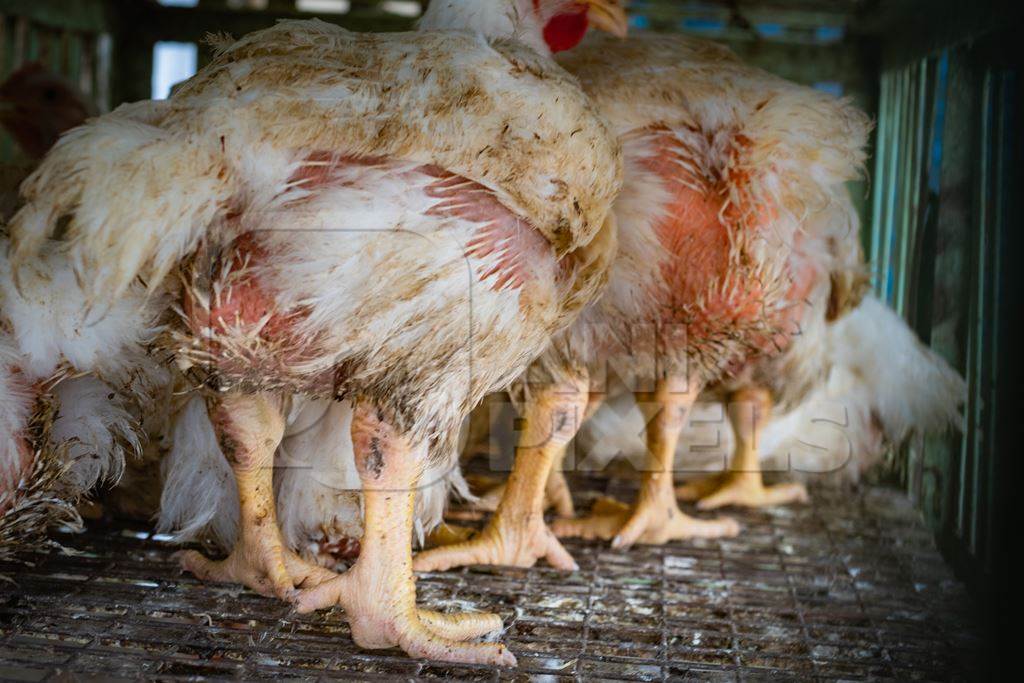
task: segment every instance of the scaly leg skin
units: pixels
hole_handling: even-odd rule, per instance
[[[575,512],[570,490],[564,474],[560,468],[561,461],[564,456],[565,450],[563,449],[560,456],[556,456],[545,487],[543,507],[545,511],[553,508],[558,517],[573,517]],[[472,507],[477,510],[488,512],[495,512],[505,493],[506,483],[501,483],[489,489],[479,497]]]
[[[562,467],[566,452],[566,447],[559,449],[552,461],[551,468],[545,487],[543,509],[546,511],[553,508],[558,517],[575,517],[575,510],[570,489]],[[504,495],[506,484],[502,483],[491,488],[479,497],[474,507],[479,510],[494,512]],[[604,399],[603,395],[591,394],[579,425],[585,424],[603,403]]]
[[[659,410],[647,426],[648,464],[642,476],[641,488],[635,504],[631,507],[608,501],[598,501],[590,516],[579,519],[560,519],[553,522],[553,529],[559,537],[581,537],[589,539],[612,539],[612,546],[618,549],[626,548],[638,542],[645,544],[663,544],[671,540],[699,537],[709,538],[736,535],[740,528],[733,519],[701,520],[686,516],[679,508],[674,495],[672,465],[680,432],[685,424],[685,419],[699,392],[699,383],[668,379],[658,383],[654,398]]]
[[[220,401],[213,415],[225,456],[229,459],[237,484],[240,504],[239,533],[234,548],[225,560],[213,561],[194,551],[183,551],[177,555],[181,567],[203,581],[240,583],[263,595],[291,601],[297,594],[295,587],[302,584],[311,585],[334,576],[334,573],[302,560],[284,546],[276,520],[272,481],[274,453],[283,433],[284,421],[275,397],[264,394],[251,395],[229,394]]]
[[[575,508],[570,489],[563,468],[563,462],[567,451],[563,447],[556,456],[551,468],[545,489],[545,509],[553,508],[558,518],[575,518]],[[577,429],[588,421],[597,411],[604,402],[604,395],[591,393],[582,418]]]
[[[555,568],[572,571],[578,570],[578,565],[545,524],[543,517],[545,487],[552,464],[576,433],[584,410],[587,393],[586,381],[582,381],[536,390],[524,408],[524,423],[516,453],[516,459],[497,510],[485,528],[472,540],[426,551],[417,555],[413,567],[418,571],[439,571],[462,565],[496,565],[530,567],[543,557]]]
[[[445,661],[513,666],[515,657],[502,644],[461,642],[502,629],[502,621],[497,615],[480,613],[450,615],[417,608],[411,551],[415,490],[426,456],[425,444],[413,449],[373,406],[358,402],[352,419],[352,435],[357,467],[363,486],[365,520],[360,556],[348,572],[300,593],[295,607],[302,613],[338,605],[344,608],[355,644],[368,649],[399,647],[411,656]]]
[[[771,394],[761,387],[749,387],[733,393],[730,399],[729,412],[736,439],[735,455],[729,471],[706,479],[684,484],[676,489],[677,496],[683,500],[697,500],[697,509],[710,510],[729,505],[748,507],[758,507],[809,502],[809,496],[805,487],[797,482],[765,487],[760,468],[758,446],[763,429],[767,424],[772,406]]]

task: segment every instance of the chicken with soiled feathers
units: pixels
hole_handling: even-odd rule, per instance
[[[798,333],[783,353],[749,363],[740,374],[708,388],[699,398],[706,409],[682,431],[675,458],[677,471],[687,473],[692,480],[676,488],[677,496],[707,510],[727,506],[756,507],[806,501],[809,495],[801,480],[853,484],[879,460],[885,449],[917,435],[933,434],[959,425],[967,388],[963,379],[942,357],[921,344],[907,324],[876,298],[866,294],[868,281],[859,243],[859,223],[848,194],[839,187],[830,208],[815,215],[813,228],[828,236],[818,281],[807,298]],[[609,456],[620,453],[632,458],[645,451],[641,438],[645,415],[628,394],[615,392],[578,435],[576,455],[592,467],[601,467]],[[794,481],[765,486],[761,466]],[[565,490],[561,473],[553,472],[551,478],[562,481],[562,487],[548,484],[551,491]],[[721,470],[702,479],[697,473]]]
[[[87,333],[82,332],[85,297],[66,260],[52,248],[20,273],[16,287],[7,256],[7,236],[0,237],[0,430],[0,558],[12,559],[46,544],[45,531],[54,524],[78,525],[81,519],[74,505],[101,485],[117,481],[125,470],[126,458],[144,447],[139,431],[157,431],[164,426],[160,414],[149,407],[165,400],[168,376],[158,362],[144,351],[143,342],[155,334],[145,312],[141,313],[131,304],[119,307]],[[0,85],[0,122],[20,150],[12,164],[5,165],[0,198],[0,227],[6,234],[6,219],[18,208],[17,187],[61,135],[96,114],[95,104],[68,80],[35,62],[20,67]],[[78,375],[58,363],[64,357],[93,370],[92,374]]]
[[[846,189],[838,185],[828,206],[808,217],[805,231],[821,237],[825,248],[815,253],[814,283],[806,293],[798,322],[798,332],[783,352],[751,358],[741,369],[704,388],[698,400],[700,404],[722,403],[735,445],[729,471],[701,482],[699,496],[693,484],[676,489],[681,498],[689,500],[700,496],[699,509],[713,509],[727,504],[752,507],[807,501],[806,487],[794,482],[765,487],[759,468],[759,442],[773,410],[787,413],[823,384],[833,362],[831,346],[825,343],[830,326],[859,304],[868,284],[859,241],[859,221]],[[634,425],[637,415],[624,416],[624,405],[640,410],[613,378],[606,390],[613,405],[593,403],[595,426],[584,426],[576,443],[576,460],[585,462],[587,468],[602,467],[609,452],[619,452],[633,459],[646,451],[633,437],[643,431]],[[546,485],[546,504],[554,507],[559,517],[574,517],[574,503],[559,461],[554,464]],[[488,451],[491,427],[485,414],[486,402],[473,415],[472,451]],[[479,508],[494,510],[505,487],[497,485],[473,503]],[[678,450],[684,450],[694,443],[716,443],[721,440],[716,435],[700,441],[692,427],[685,427]],[[643,406],[646,413],[658,406]]]
[[[318,22],[285,22],[230,45],[146,121],[115,112],[66,135],[22,188],[26,204],[11,222],[12,262],[27,265],[60,228],[64,251],[98,315],[109,314],[141,285],[149,290],[146,310],[159,293],[178,303],[155,347],[173,352],[180,367],[201,387],[222,449],[231,464],[240,499],[240,535],[228,559],[217,563],[190,552],[183,565],[206,578],[235,581],[294,600],[301,611],[343,604],[356,642],[365,647],[400,646],[411,654],[449,660],[512,663],[512,655],[500,645],[462,642],[501,626],[493,615],[443,615],[417,609],[411,571],[412,491],[426,463],[448,460],[462,416],[487,392],[509,383],[597,293],[615,245],[615,226],[608,210],[620,184],[619,147],[574,81],[551,61],[545,43],[550,22],[566,12],[613,16],[618,9],[604,0],[577,3],[495,0],[485,3],[452,0],[431,5],[420,34],[355,34]],[[328,575],[284,549],[275,519],[270,466],[294,396],[351,400],[350,436],[363,491],[365,522],[359,561],[345,575]]]
[[[699,520],[682,513],[675,498],[671,462],[693,401],[707,385],[738,372],[754,358],[779,352],[793,338],[807,297],[824,272],[826,237],[812,227],[814,215],[829,208],[837,186],[858,175],[869,128],[867,117],[843,101],[749,67],[722,46],[690,38],[652,36],[617,42],[595,40],[568,52],[560,62],[575,75],[623,142],[624,187],[615,204],[620,246],[603,295],[533,364],[519,388],[526,426],[520,433],[515,464],[493,518],[475,539],[418,554],[415,568],[429,570],[467,564],[509,564],[528,567],[542,557],[567,570],[576,565],[569,557],[550,554],[542,512],[548,474],[581,425],[603,400],[605,373],[611,366],[651,409],[647,424],[648,457],[637,502],[625,509],[603,506],[587,518],[557,521],[558,535],[610,538],[616,547],[698,536],[734,535],[739,527],[732,519]]]
[[[854,484],[879,461],[887,449],[913,438],[960,427],[966,391],[965,380],[936,353],[922,344],[903,319],[883,303],[869,294],[847,315],[826,324],[814,340],[799,339],[795,346],[815,345],[827,359],[827,370],[808,390],[796,392],[796,401],[765,413],[757,423],[757,439],[751,444],[743,444],[730,423],[716,421],[729,408],[714,409],[715,395],[701,398],[709,402],[707,410],[683,432],[676,455],[677,468],[694,475],[694,480],[676,488],[683,499],[698,499],[702,508],[759,503],[761,486],[761,468],[784,478],[844,485]],[[635,454],[644,451],[643,440],[635,436],[643,430],[643,415],[627,394],[614,394],[582,431],[576,446],[596,468],[613,454]],[[728,471],[702,478],[699,472],[716,470],[731,455]],[[772,380],[771,398],[787,381],[784,374]],[[722,486],[740,477],[757,481]],[[748,465],[736,464],[744,456]],[[719,444],[711,451],[708,444]]]

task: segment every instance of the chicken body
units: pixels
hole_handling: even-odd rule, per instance
[[[868,287],[868,280],[860,245],[859,219],[844,187],[836,187],[834,196],[827,206],[807,219],[807,229],[825,248],[814,254],[814,279],[803,300],[796,334],[780,354],[752,358],[738,373],[707,389],[700,400],[721,402],[730,421],[734,447],[729,468],[715,476],[676,489],[683,500],[698,500],[698,509],[712,509],[728,505],[755,507],[808,501],[807,489],[800,482],[765,486],[760,468],[761,446],[773,412],[780,410],[785,413],[806,402],[809,396],[825,383],[838,355],[827,341],[832,325],[858,307]]]
[[[138,277],[181,303],[161,343],[207,389],[208,411],[239,488],[241,532],[230,557],[218,563],[188,552],[182,563],[203,578],[241,581],[258,590],[296,600],[300,610],[344,605],[357,643],[366,647],[400,646],[414,656],[510,664],[515,659],[500,645],[461,642],[501,626],[493,615],[441,615],[416,609],[410,550],[414,488],[429,459],[447,463],[460,420],[483,394],[509,382],[597,292],[614,245],[614,222],[606,215],[620,182],[619,148],[574,81],[544,55],[510,38],[458,31],[392,35],[353,34],[319,22],[284,22],[229,46],[146,120],[114,112],[65,137],[24,187],[27,203],[11,224],[17,258],[24,260],[68,214],[68,255],[97,299],[118,301]],[[350,432],[366,515],[360,560],[341,577],[302,562],[284,548],[275,522],[270,465],[287,427],[285,414],[293,393],[308,398],[344,398],[353,402]]]
[[[777,352],[789,342],[801,318],[804,300],[819,283],[827,283],[827,243],[812,218],[832,203],[836,186],[858,174],[869,124],[866,117],[843,102],[746,66],[724,48],[702,41],[679,37],[647,37],[621,42],[596,39],[568,53],[560,62],[576,75],[624,144],[625,184],[614,206],[620,229],[620,245],[605,291],[529,370],[523,397],[526,428],[521,432],[516,464],[493,520],[476,540],[419,555],[416,568],[437,569],[465,563],[532,564],[541,556],[566,569],[575,566],[570,557],[544,552],[543,494],[548,471],[586,418],[601,404],[608,374],[616,375],[651,408],[647,430],[649,458],[639,499],[631,509],[598,510],[588,519],[559,521],[554,530],[561,535],[614,538],[617,546],[687,537],[735,534],[739,529],[733,520],[696,521],[680,512],[673,493],[671,459],[691,405],[706,385],[741,370],[754,357]]]
[[[771,387],[772,397],[789,396],[792,400],[763,418],[755,451],[764,470],[800,480],[810,479],[838,484],[857,484],[863,472],[876,464],[889,446],[896,446],[915,436],[938,433],[951,426],[959,427],[966,390],[964,379],[939,356],[922,345],[905,322],[897,314],[873,296],[866,296],[846,315],[829,322],[818,334],[798,338],[791,348],[802,347],[827,359],[827,370],[807,388],[787,386],[786,375],[775,376],[759,386]],[[631,455],[644,452],[643,440],[635,436],[643,430],[644,416],[629,394],[615,392],[579,433],[576,453],[597,469],[619,454]],[[677,469],[692,473],[716,470],[737,453],[737,438],[720,393],[711,392],[701,396],[701,406],[681,436],[676,455]],[[683,485],[682,496],[711,495],[722,490],[719,477]]]
[[[0,86],[0,124],[7,130],[26,156],[34,160],[40,159],[56,142],[61,135],[97,113],[96,106],[72,84],[60,76],[49,71],[41,64],[32,62],[16,70]]]
[[[60,250],[49,248],[16,278],[7,256],[7,234],[0,238],[0,458],[0,557],[14,556],[18,551],[43,544],[46,527],[59,523],[73,526],[80,521],[74,504],[101,483],[116,482],[125,468],[126,457],[140,451],[139,424],[157,430],[153,420],[163,414],[147,410],[149,404],[162,402],[168,378],[160,364],[146,354],[144,347],[156,331],[139,287],[132,288],[124,302],[102,321],[89,321],[85,294]],[[27,165],[11,164],[0,188],[0,219],[6,234],[6,220],[18,206],[17,187],[62,134],[86,121],[97,110],[87,97],[65,79],[44,69],[39,63],[31,63],[15,71],[0,87],[0,123],[18,144]],[[92,374],[77,376],[70,369],[67,361]]]

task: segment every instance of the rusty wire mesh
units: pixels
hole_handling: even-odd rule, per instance
[[[858,493],[815,491],[811,506],[736,514],[745,528],[739,539],[696,541],[618,552],[601,543],[568,542],[582,569],[570,576],[550,569],[472,568],[422,575],[418,583],[421,604],[442,610],[481,609],[500,612],[508,628],[503,638],[520,660],[516,671],[412,661],[397,650],[366,652],[355,647],[340,611],[297,617],[283,603],[230,587],[203,584],[179,573],[170,555],[176,548],[140,527],[117,525],[59,538],[75,554],[38,556],[34,568],[0,567],[15,576],[18,585],[0,588],[0,679],[155,678],[201,677],[335,679],[372,678],[561,679],[720,680],[877,678],[939,680],[968,678],[978,648],[970,600],[942,561],[916,513],[900,492],[870,487]],[[591,479],[576,487],[582,502],[610,486],[608,480]],[[611,492],[629,495],[628,484],[614,484]]]

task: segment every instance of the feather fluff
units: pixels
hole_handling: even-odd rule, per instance
[[[842,480],[856,481],[861,473],[877,462],[886,449],[918,434],[931,434],[962,426],[961,408],[966,397],[966,386],[961,376],[935,352],[922,345],[902,319],[874,297],[865,297],[857,309],[829,326],[821,342],[829,371],[787,411],[774,413],[765,429],[759,446],[764,470],[805,478],[835,473]],[[642,455],[644,418],[627,392],[610,400],[582,430],[578,441],[579,457],[590,468],[601,468],[611,457]],[[691,413],[691,419],[680,440],[676,460],[678,472],[721,471],[728,463],[735,441],[723,406],[708,397]],[[786,376],[779,376],[774,382],[785,385]]]
[[[163,533],[171,533],[182,542],[206,537],[224,548],[231,548],[237,535],[239,511],[238,495],[231,469],[221,450],[203,398],[194,395],[176,415],[167,438],[169,442],[167,454],[161,464],[163,483],[157,529]]]

